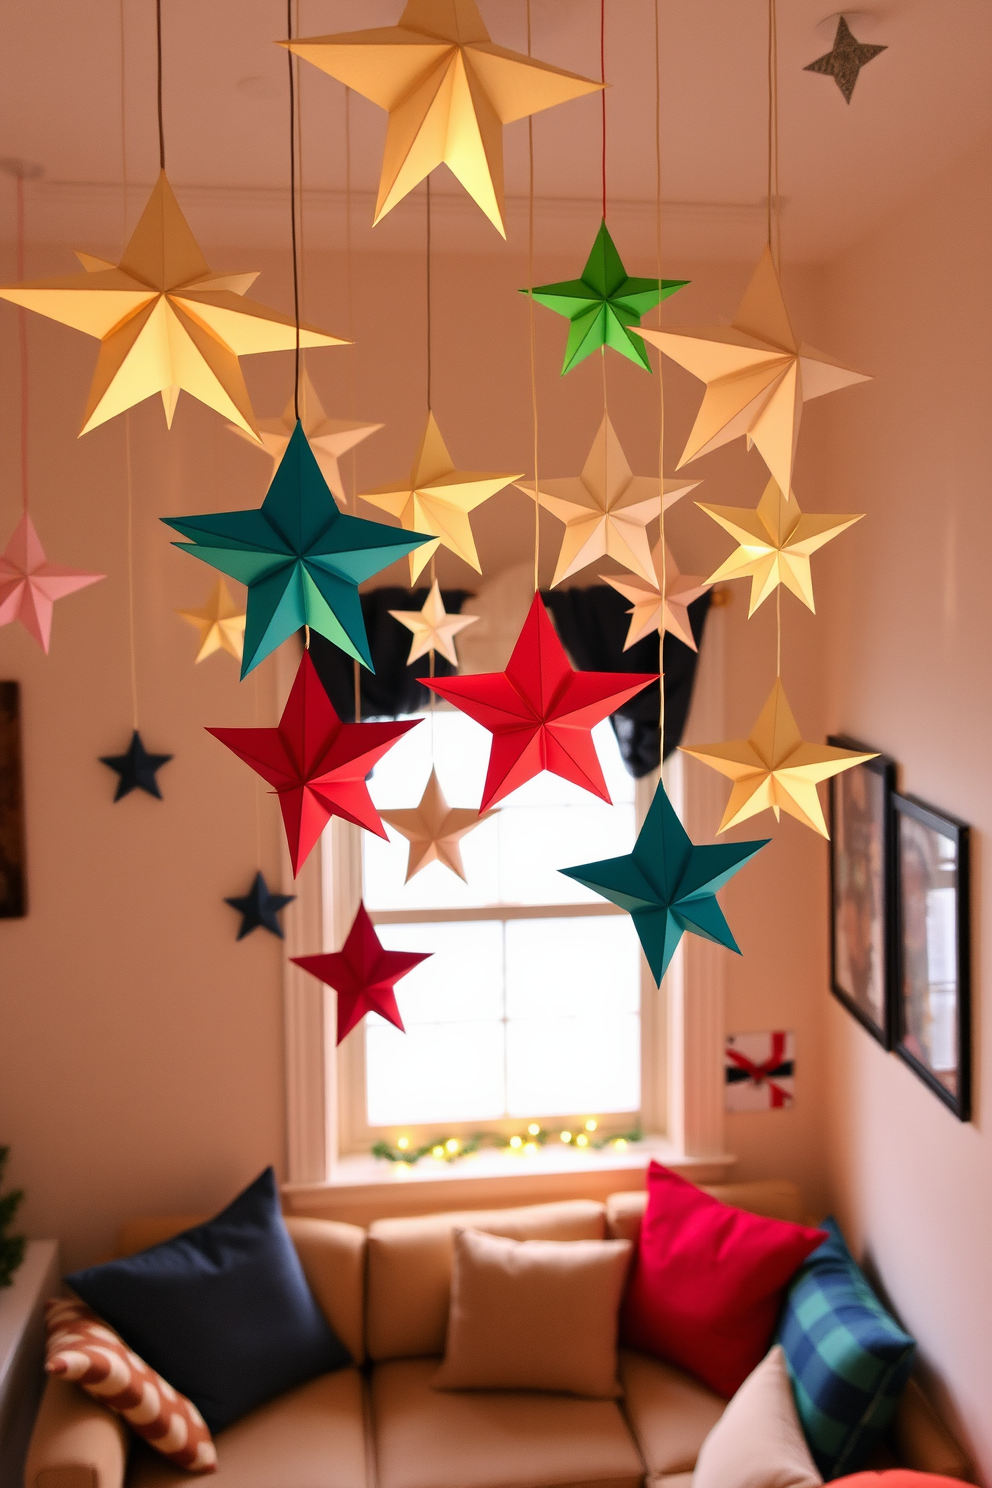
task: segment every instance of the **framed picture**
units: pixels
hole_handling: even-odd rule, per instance
[[[893,872],[893,830],[890,801],[895,789],[895,763],[888,756],[879,755],[830,779],[831,830],[831,986],[833,993],[887,1050],[893,1046],[894,951]],[[830,745],[867,752],[870,747],[841,736],[828,738]]]
[[[25,835],[21,744],[19,684],[12,681],[0,681],[0,918],[22,917],[27,914],[26,897]]]
[[[895,1023],[895,1051],[963,1122],[970,1118],[970,974],[969,829],[965,824],[910,797],[894,794],[897,932]]]

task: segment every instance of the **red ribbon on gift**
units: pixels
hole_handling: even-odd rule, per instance
[[[784,1032],[772,1032],[772,1051],[769,1059],[759,1065],[735,1049],[728,1047],[726,1053],[729,1060],[737,1067],[743,1070],[752,1082],[759,1086],[767,1083],[771,1099],[771,1109],[781,1109],[791,1101],[791,1095],[769,1078],[771,1074],[784,1060],[786,1036]]]

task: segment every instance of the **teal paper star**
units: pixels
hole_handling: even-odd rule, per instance
[[[659,986],[683,934],[688,931],[741,954],[715,895],[770,839],[699,846],[692,844],[666,794],[660,783],[631,854],[559,871],[631,913],[636,930],[653,975]]]
[[[631,336],[627,328],[639,324],[644,314],[689,282],[685,281],[629,277],[626,271],[604,221],[603,221],[580,279],[534,287],[532,291],[520,290],[524,294],[531,293],[538,302],[568,318],[571,323],[562,370],[562,376],[597,349],[608,346],[651,372],[651,367],[644,343],[639,337]]]
[[[306,624],[373,671],[357,585],[433,538],[340,513],[298,421],[260,509],[161,520],[191,541],[174,545],[248,586],[247,614],[242,667],[242,678],[291,635]]]

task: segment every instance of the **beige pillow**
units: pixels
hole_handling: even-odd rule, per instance
[[[744,1381],[702,1444],[692,1480],[692,1488],[817,1488],[823,1481],[813,1461],[798,1419],[783,1349],[777,1344]]]
[[[437,1389],[497,1389],[550,1391],[595,1398],[614,1398],[622,1394],[617,1379],[618,1312],[631,1254],[631,1243],[625,1240],[519,1241],[467,1229],[456,1231],[446,1354],[433,1383]]]

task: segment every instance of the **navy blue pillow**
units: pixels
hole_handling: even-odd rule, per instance
[[[270,1167],[214,1219],[131,1257],[81,1270],[65,1278],[68,1285],[124,1338],[129,1347],[197,1406],[213,1433],[221,1430],[265,1401],[312,1378],[351,1363],[350,1354],[331,1329],[309,1289],[298,1257],[282,1219],[274,1172]]]

